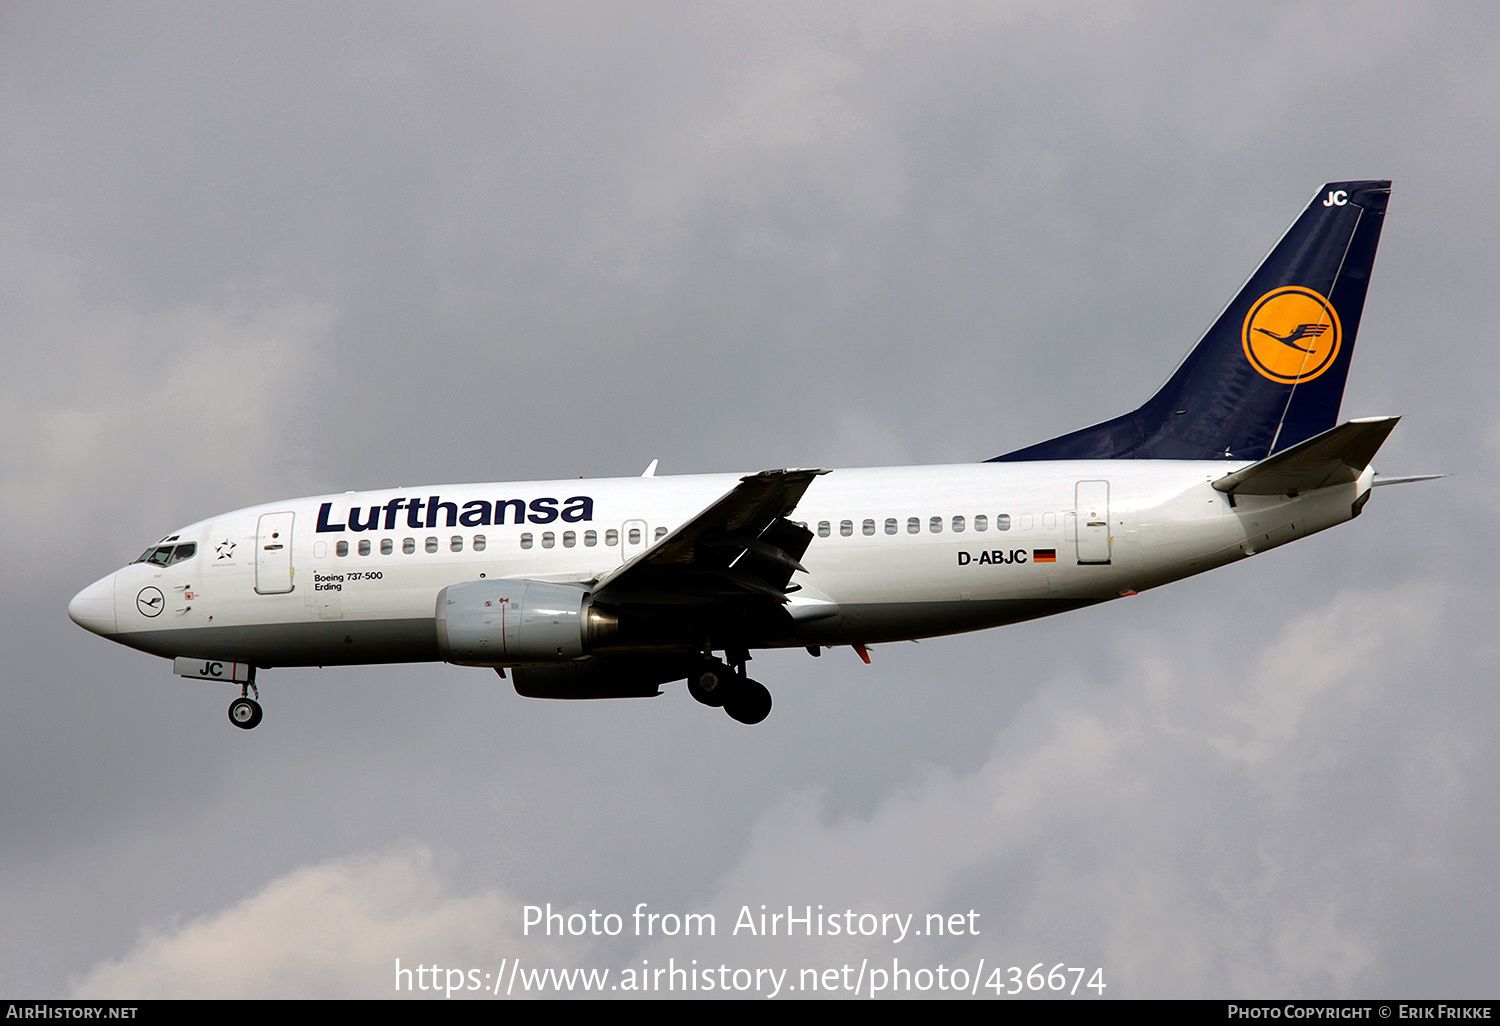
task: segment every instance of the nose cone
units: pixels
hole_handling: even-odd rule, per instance
[[[111,574],[80,591],[69,603],[68,612],[71,619],[85,629],[105,637],[113,636],[117,631],[114,594],[115,590],[115,577]]]

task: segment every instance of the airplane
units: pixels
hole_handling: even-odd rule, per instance
[[[124,645],[172,660],[179,676],[241,685],[228,718],[246,730],[262,721],[256,672],[281,667],[436,661],[494,669],[524,697],[562,699],[648,697],[683,679],[692,698],[750,725],[768,716],[772,695],[746,672],[754,649],[851,647],[868,664],[868,646],[1003,626],[1131,595],[1255,555],[1359,516],[1375,486],[1442,475],[1378,480],[1370,463],[1399,417],[1337,420],[1390,190],[1389,180],[1329,182],[1317,194],[1160,390],[1133,412],[974,464],[837,470],[779,469],[747,474],[657,476],[655,460],[641,477],[405,487],[279,501],[212,517],[169,533],[134,561],[78,592],[67,611],[80,627]]]

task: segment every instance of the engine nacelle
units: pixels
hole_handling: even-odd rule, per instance
[[[460,665],[487,666],[568,662],[586,656],[598,639],[608,636],[614,625],[613,617],[592,609],[589,592],[578,586],[523,580],[479,580],[448,586],[439,593],[436,605],[436,624],[440,652],[446,661]]]

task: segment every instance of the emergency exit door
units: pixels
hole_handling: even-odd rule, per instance
[[[647,523],[642,520],[631,520],[625,522],[622,527],[622,562],[627,561],[644,551],[650,542],[647,536]]]

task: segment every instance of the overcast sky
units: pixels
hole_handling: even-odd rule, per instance
[[[1109,996],[1493,996],[1500,955],[1500,734],[1491,524],[1500,452],[1494,281],[1500,211],[1500,10],[1481,2],[656,4],[12,3],[0,12],[0,516],[0,995],[388,997],[396,963],[446,968],[712,966],[820,969],[845,965],[1099,967]],[[169,664],[84,633],[65,617],[67,599],[181,524],[274,498],[402,484],[638,474],[654,458],[664,473],[975,461],[1126,411],[1151,394],[1324,181],[1389,177],[1395,184],[1342,413],[1405,416],[1376,464],[1387,474],[1453,472],[1448,481],[1380,490],[1357,522],[1185,583],[1070,615],[975,635],[874,648],[870,667],[848,650],[762,654],[753,666],[777,705],[755,729],[695,704],[678,685],[652,701],[556,703],[522,699],[490,672],[439,665],[281,670],[262,675],[263,725],[242,733],[225,721],[231,690],[172,677]],[[740,908],[977,914],[977,937],[845,939],[730,936]],[[523,937],[524,906],[715,914],[714,939]]]

